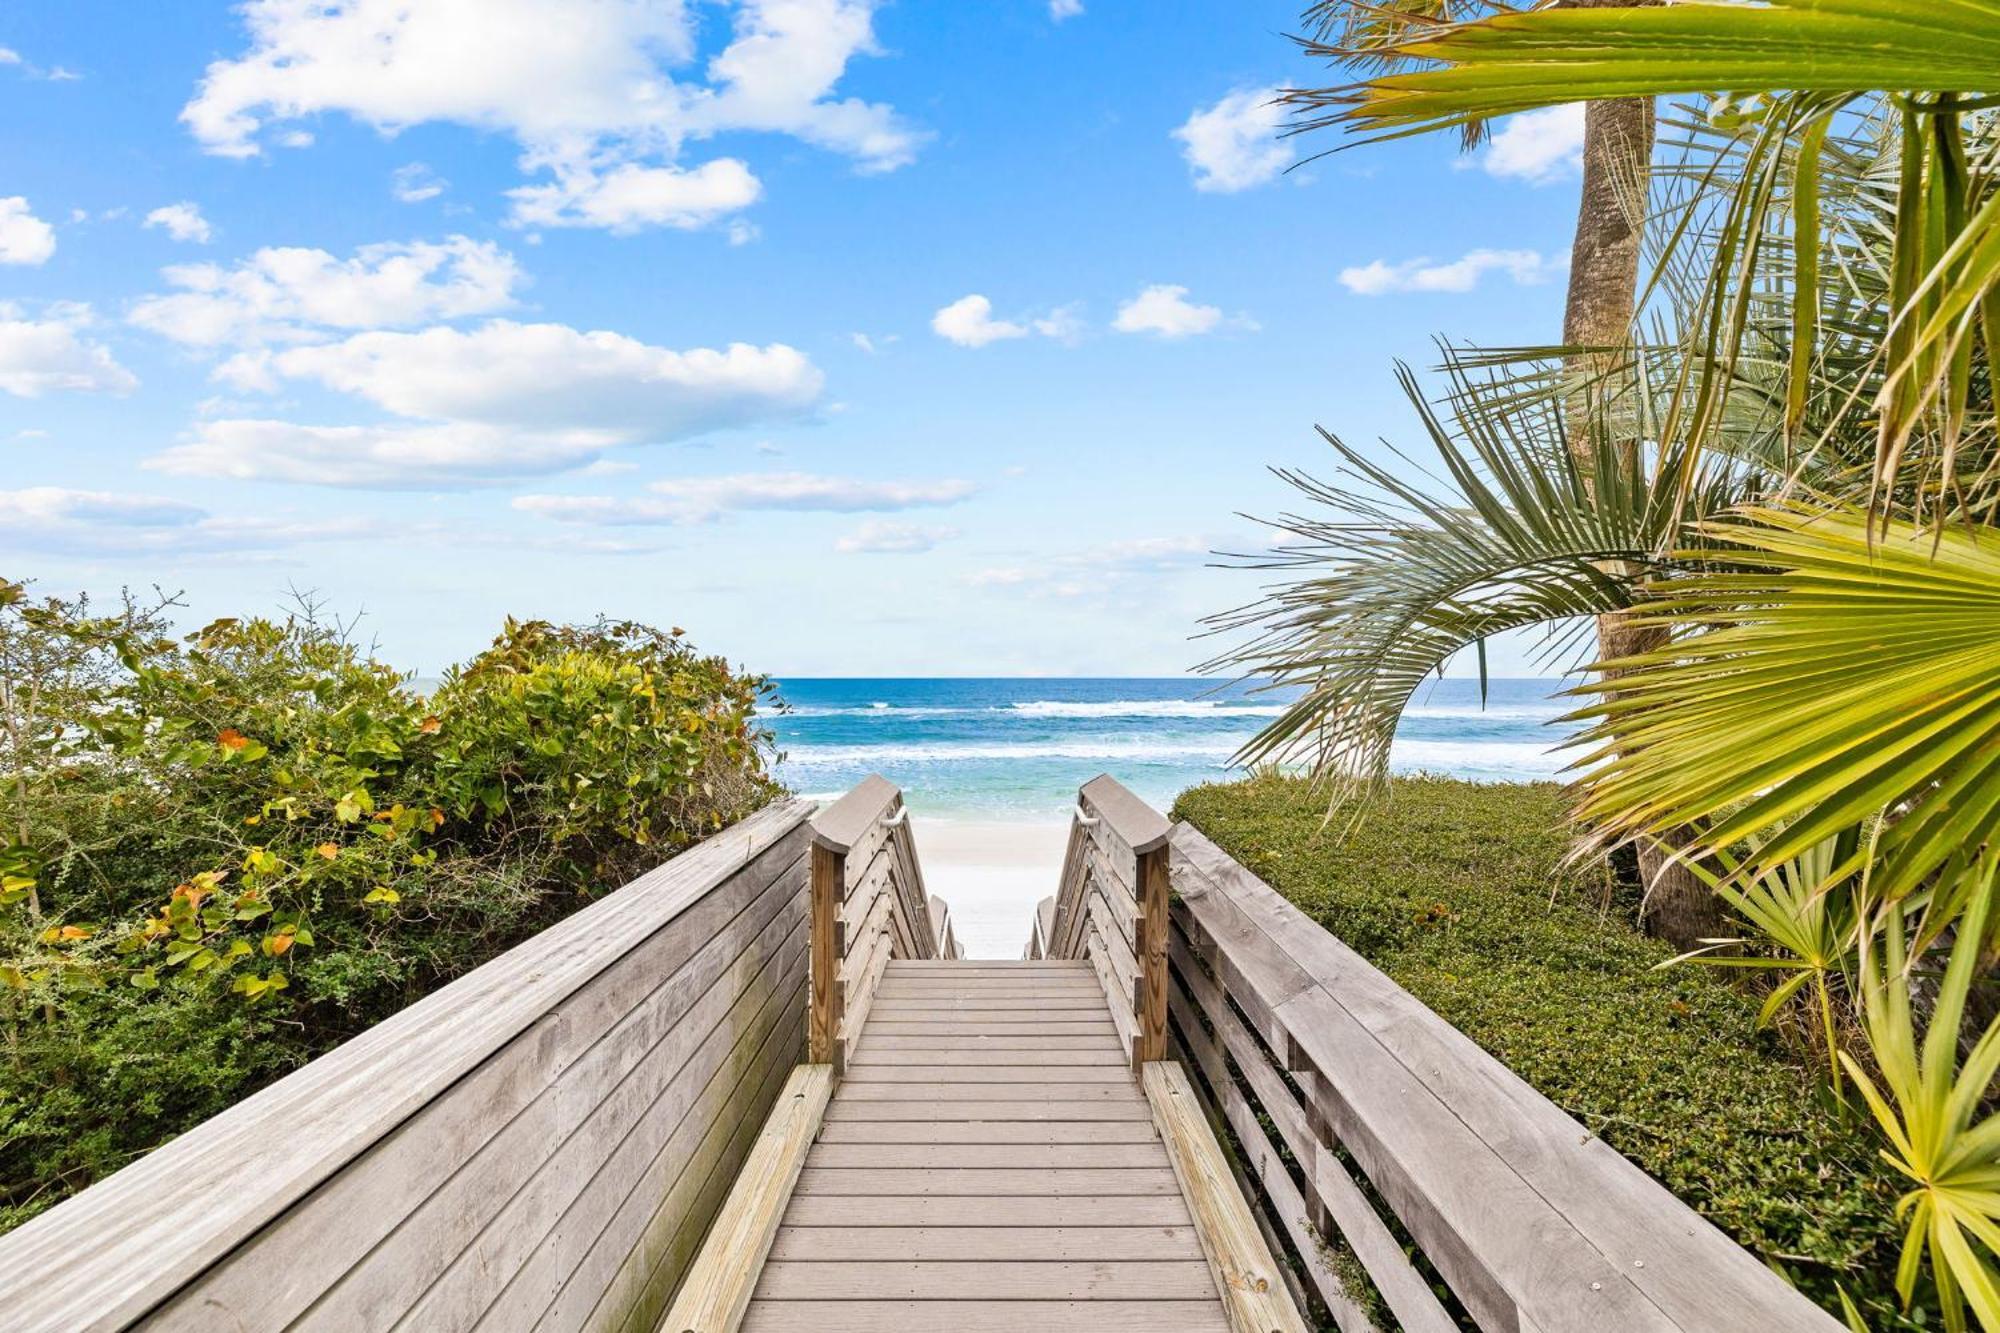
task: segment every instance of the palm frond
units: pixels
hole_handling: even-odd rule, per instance
[[[1610,837],[1701,827],[1689,855],[1705,855],[1747,839],[1760,843],[1752,871],[1789,859],[1842,830],[1887,814],[1870,891],[1893,901],[1916,890],[1967,848],[1985,845],[2000,830],[2000,537],[1991,529],[1929,531],[1903,521],[1876,535],[1863,511],[1802,502],[1754,508],[1697,526],[1712,561],[1657,586],[1648,617],[1703,628],[1654,653],[1615,664],[1616,677],[1580,688],[1597,700],[1574,715],[1594,723],[1578,742],[1590,780],[1579,813]]]
[[[1720,513],[1742,495],[1743,482],[1732,465],[1700,463],[1684,448],[1600,450],[1580,461],[1567,448],[1564,394],[1483,397],[1475,375],[1450,371],[1450,424],[1427,402],[1407,366],[1398,377],[1421,422],[1443,476],[1417,479],[1374,462],[1324,430],[1345,480],[1331,485],[1297,472],[1279,472],[1326,514],[1287,515],[1273,524],[1298,540],[1244,564],[1286,574],[1258,603],[1210,620],[1212,631],[1253,636],[1207,665],[1256,677],[1270,687],[1304,692],[1238,756],[1245,762],[1301,763],[1348,788],[1384,777],[1395,725],[1413,692],[1454,654],[1504,630],[1553,625],[1631,606],[1637,576],[1658,570],[1683,537],[1685,520]],[[1640,379],[1620,395],[1599,395],[1600,411],[1636,431],[1647,416]]]

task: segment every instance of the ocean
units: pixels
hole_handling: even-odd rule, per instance
[[[781,679],[779,692],[788,709],[769,718],[782,754],[778,776],[796,791],[819,798],[837,794],[874,772],[901,786],[913,812],[950,819],[1045,821],[1067,813],[1082,782],[1107,771],[1161,810],[1185,787],[1240,775],[1229,762],[1242,743],[1283,710],[1283,699],[1185,678]],[[1565,761],[1551,750],[1564,736],[1553,722],[1566,708],[1554,695],[1562,682],[1537,679],[1493,680],[1483,707],[1476,679],[1445,679],[1420,689],[1398,732],[1392,754],[1393,767],[1495,782],[1554,778]]]

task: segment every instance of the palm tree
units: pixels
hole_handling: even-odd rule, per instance
[[[1442,447],[1454,493],[1442,499],[1390,476],[1370,479],[1396,496],[1353,523],[1308,525],[1294,562],[1311,569],[1261,609],[1263,659],[1304,675],[1330,667],[1326,689],[1278,722],[1271,744],[1301,743],[1340,763],[1361,736],[1387,736],[1411,670],[1493,630],[1589,608],[1632,611],[1661,645],[1599,666],[1606,676],[1591,686],[1581,814],[1605,839],[1689,837],[1683,857],[1715,857],[1725,884],[1754,884],[1834,840],[1812,890],[1852,896],[1862,1035],[1841,1058],[1911,1186],[1900,1211],[1910,1228],[1897,1283],[1908,1302],[1928,1266],[1947,1329],[2000,1328],[2000,1119],[1985,1118],[2000,1062],[2000,1024],[1965,1030],[1974,979],[1990,974],[2000,909],[2000,432],[1993,390],[2000,363],[2000,125],[2000,0],[1770,0],[1643,9],[1558,7],[1433,28],[1397,49],[1401,66],[1340,94],[1330,119],[1387,135],[1475,126],[1495,116],[1583,99],[1707,95],[1705,135],[1726,139],[1692,175],[1689,196],[1658,219],[1671,337],[1626,359],[1594,406],[1612,439],[1627,431],[1642,461],[1617,488],[1600,466],[1589,490],[1529,423],[1503,430],[1533,399],[1518,376],[1451,394],[1458,424]],[[1911,989],[1926,954],[1948,949],[1950,961],[1920,1034]]]
[[[1655,103],[1652,97],[1616,97],[1591,101],[1585,106],[1582,179],[1571,251],[1561,342],[1567,349],[1572,390],[1568,436],[1573,448],[1586,455],[1607,447],[1636,453],[1636,439],[1605,440],[1595,430],[1589,390],[1622,355],[1631,335],[1639,276],[1642,228],[1655,142]],[[1458,25],[1518,10],[1500,0],[1319,0],[1305,15],[1316,34],[1307,49],[1350,70],[1378,75],[1406,71],[1421,58],[1411,54],[1414,43]],[[1721,931],[1724,919],[1714,894],[1690,867],[1653,840],[1638,849],[1641,872],[1647,884],[1647,925],[1680,947],[1689,948]],[[1608,661],[1630,657],[1664,644],[1663,630],[1616,611],[1597,617],[1598,658]],[[1308,116],[1302,128],[1318,128],[1340,119],[1319,114],[1350,100],[1349,87],[1293,90],[1285,99]],[[1467,148],[1485,138],[1487,120],[1467,118],[1458,125]],[[1579,7],[1646,7],[1660,0],[1572,0]],[[1623,575],[1635,578],[1638,567],[1626,564]]]

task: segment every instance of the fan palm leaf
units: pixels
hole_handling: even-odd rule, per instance
[[[1887,813],[1870,886],[1876,896],[1896,900],[1916,890],[1963,851],[2000,836],[2000,535],[1989,529],[1927,531],[1903,521],[1876,535],[1863,511],[1798,503],[1757,507],[1697,525],[1712,561],[1658,586],[1648,614],[1678,624],[1708,626],[1652,654],[1614,664],[1618,678],[1580,687],[1598,700],[1575,715],[1594,723],[1580,740],[1590,776],[1579,813],[1608,836],[1701,827],[1689,855],[1706,855],[1746,839],[1759,843],[1751,872],[1794,857],[1822,840]]]

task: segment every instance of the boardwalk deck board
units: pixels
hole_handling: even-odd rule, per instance
[[[969,963],[895,960],[883,975],[877,1000],[799,1177],[742,1327],[746,1330],[981,1329],[1197,1330],[1216,1333],[1228,1324],[1172,1166],[1094,972],[1086,962]]]

